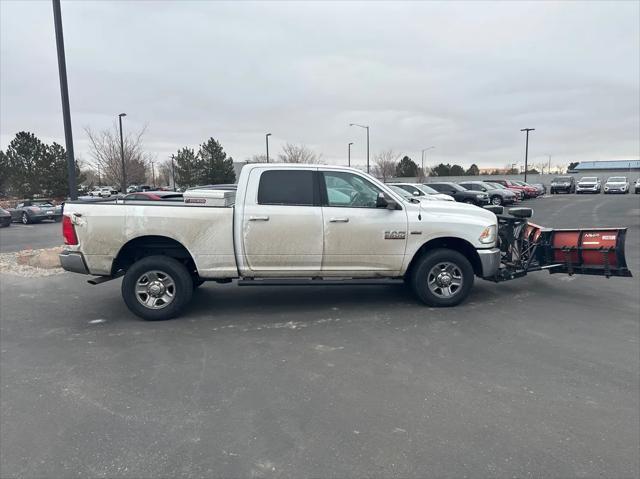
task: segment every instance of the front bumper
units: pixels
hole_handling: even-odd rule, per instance
[[[605,187],[604,191],[606,192],[604,193],[626,193],[628,190],[628,188],[624,187]]]
[[[83,274],[89,274],[89,272],[83,257],[82,253],[69,251],[64,251],[59,254],[59,258],[62,268],[67,271]]]
[[[577,185],[576,188],[576,192],[599,192],[600,188],[596,185],[592,185],[586,186]]]
[[[500,248],[496,248],[477,250],[480,260],[482,271],[481,277],[485,278],[494,278],[500,266],[501,254]]]

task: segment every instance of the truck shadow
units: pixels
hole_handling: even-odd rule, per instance
[[[228,285],[206,284],[194,292],[193,300],[184,312],[183,317],[192,321],[207,320],[225,322],[237,320],[250,321],[254,320],[279,322],[286,321],[310,321],[335,317],[361,319],[371,317],[398,318],[426,314],[434,320],[449,320],[453,318],[465,321],[464,310],[482,308],[495,303],[498,294],[493,283],[486,283],[475,286],[466,302],[454,308],[430,308],[419,301],[410,288],[402,283],[394,283],[385,285],[365,286],[282,286],[238,287],[234,284]]]

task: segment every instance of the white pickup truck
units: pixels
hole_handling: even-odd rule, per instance
[[[533,211],[528,208],[511,208],[506,215],[499,206],[480,208],[458,202],[408,200],[383,183],[355,169],[327,166],[279,164],[256,164],[244,166],[237,185],[188,190],[181,201],[147,201],[69,202],[64,206],[62,226],[66,246],[59,259],[67,271],[99,276],[89,282],[95,285],[123,275],[122,294],[130,311],[147,320],[161,320],[176,316],[189,302],[194,288],[206,281],[228,282],[237,278],[240,284],[273,284],[277,282],[331,280],[345,284],[351,279],[405,279],[422,302],[434,306],[453,306],[467,298],[476,276],[498,282],[521,277],[532,271],[629,277],[624,248],[627,228],[549,229],[527,222]]]
[[[464,300],[471,290],[475,276],[493,279],[500,265],[500,251],[497,247],[497,217],[493,212],[471,205],[440,201],[426,203],[407,200],[376,179],[355,169],[331,166],[276,164],[248,164],[241,172],[237,189],[198,189],[186,191],[183,202],[67,202],[64,208],[63,231],[66,246],[60,258],[63,268],[69,271],[98,276],[93,285],[123,275],[122,294],[127,305],[133,313],[147,320],[160,320],[176,316],[190,301],[193,289],[205,281],[229,282],[234,279],[267,284],[275,278],[329,280],[404,278],[424,303],[435,306],[453,306]]]

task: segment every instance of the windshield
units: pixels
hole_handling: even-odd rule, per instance
[[[610,182],[626,182],[626,177],[612,177],[607,180]]]
[[[440,193],[427,185],[423,184],[421,184],[418,188],[422,191],[427,194],[433,195],[434,194],[438,194]]]
[[[468,191],[467,189],[455,183],[443,183],[448,186],[458,191]]]
[[[493,187],[497,189],[507,189],[504,185],[498,184],[500,183],[487,182],[487,184],[492,186]]]
[[[32,206],[39,206],[37,207],[47,206],[52,207],[53,205],[52,203],[45,201],[34,201],[36,202],[32,202]]]
[[[487,182],[480,182],[481,186],[482,186],[489,190],[497,189],[494,184]]]
[[[564,177],[557,177],[552,180],[552,181],[557,182],[566,182],[570,181],[571,177],[566,177],[566,176]]]
[[[390,188],[395,192],[402,196],[402,197],[406,199],[410,199],[414,197],[414,195],[405,190],[399,186],[391,185]]]
[[[584,177],[580,179],[580,182],[595,182],[597,181],[597,177]]]

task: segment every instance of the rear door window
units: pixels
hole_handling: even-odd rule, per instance
[[[318,196],[316,192],[314,177],[314,171],[310,170],[271,170],[261,173],[258,192],[258,203],[265,205],[315,206],[319,204]]]

